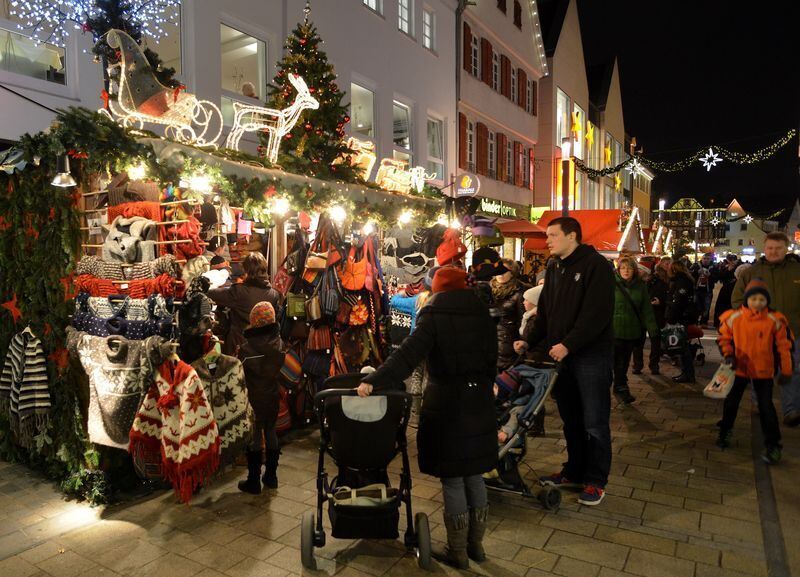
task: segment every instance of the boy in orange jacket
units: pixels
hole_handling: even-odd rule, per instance
[[[744,296],[746,306],[727,311],[721,316],[718,342],[726,361],[735,370],[736,376],[733,387],[725,400],[717,445],[724,448],[730,445],[730,436],[744,391],[751,380],[757,397],[760,420],[766,447],[761,458],[768,464],[777,464],[781,458],[781,437],[777,415],[772,399],[772,389],[776,366],[775,352],[779,357],[779,384],[788,383],[792,373],[792,353],[793,339],[785,315],[769,308],[770,295],[766,284],[759,279],[754,279],[747,285]]]

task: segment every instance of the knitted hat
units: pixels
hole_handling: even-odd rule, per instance
[[[210,260],[210,266],[211,270],[218,270],[228,268],[230,266],[227,260],[220,256],[216,255]]]
[[[535,306],[538,306],[539,297],[543,289],[543,285],[539,285],[524,291],[523,296],[524,300]]]
[[[249,328],[257,328],[276,323],[276,315],[273,305],[267,301],[263,301],[256,304],[252,309],[249,316]]]
[[[495,378],[495,383],[498,387],[497,397],[502,400],[503,400],[516,393],[520,385],[520,375],[515,370],[511,369],[498,374]]]
[[[432,292],[434,293],[458,290],[466,288],[466,271],[455,267],[442,267],[435,273],[432,284]]]
[[[761,294],[765,297],[767,301],[767,305],[770,305],[771,299],[767,284],[763,280],[759,279],[752,279],[748,284],[745,291],[744,295],[745,303],[749,297],[755,294]]]
[[[443,240],[436,251],[436,260],[440,266],[450,264],[466,255],[467,249],[461,239],[460,233],[457,229],[448,228],[444,234]]]
[[[497,251],[489,247],[485,247],[474,251],[472,261],[472,273],[477,280],[488,280],[493,277],[509,271],[503,264]]]

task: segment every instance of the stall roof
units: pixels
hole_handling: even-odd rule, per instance
[[[623,250],[634,253],[640,252],[637,230],[633,230],[638,224],[638,212],[635,207],[630,217],[634,222],[623,230],[619,231],[619,222],[623,212],[619,209],[585,210],[570,211],[569,215],[579,221],[582,231],[582,242],[593,246],[601,253],[617,253]],[[545,239],[531,238],[525,242],[524,249],[538,251],[546,250]],[[545,211],[537,223],[541,228],[546,228],[550,221],[561,216],[561,211]]]
[[[540,226],[523,219],[500,223],[497,226],[505,237],[531,238],[540,238],[544,239],[546,236],[546,230]]]

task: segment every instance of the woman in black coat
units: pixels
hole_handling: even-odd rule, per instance
[[[443,486],[444,518],[448,541],[446,549],[433,551],[436,557],[459,568],[468,568],[468,558],[478,561],[485,559],[482,543],[488,510],[486,490],[481,474],[495,468],[498,448],[492,389],[497,361],[496,323],[490,317],[488,308],[472,289],[467,289],[465,271],[452,267],[443,267],[437,271],[432,284],[432,295],[417,316],[416,328],[378,370],[366,377],[358,389],[360,396],[368,396],[373,389],[403,389],[403,382],[421,362],[427,361],[429,381],[424,393],[420,414],[417,441],[420,472],[440,478]]]
[[[508,269],[506,273],[494,277],[491,282],[493,300],[500,314],[497,327],[498,349],[498,358],[497,369],[498,373],[510,368],[517,356],[512,344],[519,339],[519,332],[523,316],[525,312],[523,301],[523,293],[530,286],[522,284],[519,278],[519,264],[509,259],[502,259],[503,265]]]
[[[647,286],[658,328],[662,330],[666,323],[665,316],[668,299],[669,282],[669,271],[672,260],[670,257],[663,257],[654,268],[653,273],[647,282]],[[660,374],[660,368],[659,363],[662,352],[661,347],[661,340],[660,335],[651,336],[651,348],[649,362],[649,367],[652,375],[656,375]]]
[[[698,322],[699,314],[694,299],[694,279],[682,261],[675,261],[671,264],[669,277],[670,281],[667,298],[667,306],[665,314],[667,324],[679,324],[687,327]],[[694,367],[694,358],[687,338],[681,351],[681,357],[682,373],[672,378],[676,382],[693,383],[695,378]]]

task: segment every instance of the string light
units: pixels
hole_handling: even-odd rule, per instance
[[[330,208],[328,212],[331,218],[332,219],[339,224],[342,224],[346,220],[347,216],[347,212],[343,206],[339,205],[335,205]]]
[[[369,235],[375,232],[375,226],[372,221],[368,221],[363,225],[362,230],[362,234],[365,235]]]
[[[139,163],[139,164],[129,167],[126,171],[129,178],[134,181],[139,180],[143,180],[147,175],[147,166],[143,163]]]
[[[288,198],[282,197],[277,197],[273,202],[271,212],[276,215],[280,217],[284,216],[290,209],[290,203]]]
[[[410,223],[413,218],[413,213],[410,209],[406,209],[401,212],[398,218],[398,223],[402,225]]]

